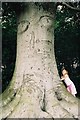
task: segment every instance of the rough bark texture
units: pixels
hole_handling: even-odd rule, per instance
[[[54,48],[54,29],[53,31],[54,26],[53,25],[54,15],[49,12],[45,11],[41,8],[39,8],[33,4],[30,3],[26,9],[25,10],[20,16],[18,24],[17,45],[17,54],[15,71],[11,82],[9,86],[3,94],[3,98],[2,103],[0,106],[3,106],[3,110],[2,115],[3,118],[77,118],[78,116],[78,102],[77,98],[75,98],[66,91],[66,89],[60,81],[58,73],[55,59]]]

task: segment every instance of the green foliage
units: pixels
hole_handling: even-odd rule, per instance
[[[62,6],[58,6],[61,8],[59,9],[58,9],[56,13],[55,30],[55,52],[57,64],[60,76],[61,74],[61,69],[64,65],[67,68],[70,74],[70,76],[72,80],[75,84],[77,88],[78,94],[80,94],[80,89],[79,91],[80,85],[80,52],[79,54],[80,48],[80,18],[79,20],[80,16],[80,13],[73,10],[71,10]]]
[[[3,65],[2,74],[2,80],[3,78],[2,84],[3,82],[2,86],[2,90],[3,92],[9,83],[12,77],[14,69],[15,64],[13,63],[15,63],[16,55],[16,34],[17,30],[16,17],[15,10],[14,12],[12,8],[10,8],[9,3],[3,3],[2,6],[3,10],[2,19],[2,67]]]

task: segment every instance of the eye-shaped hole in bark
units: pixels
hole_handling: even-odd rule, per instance
[[[30,23],[30,22],[26,20],[23,20],[19,22],[18,25],[18,34],[24,33],[24,32],[28,30]]]
[[[39,22],[40,20],[41,26],[46,26],[44,27],[51,26],[53,22],[53,17],[45,15],[46,16],[41,16]]]

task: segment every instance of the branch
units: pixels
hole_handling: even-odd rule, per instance
[[[80,12],[80,9],[75,7],[73,7],[67,3],[63,2],[65,3],[61,3],[64,5],[73,10],[75,10],[79,12]]]

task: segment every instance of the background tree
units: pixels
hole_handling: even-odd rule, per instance
[[[65,54],[63,58],[63,55],[61,60],[59,57],[60,53],[63,53],[63,48],[61,51],[62,45],[61,48],[59,47],[56,47],[57,46],[57,45],[59,46],[59,44],[57,44],[57,39],[58,40],[61,40],[59,41],[63,40],[64,41],[60,44],[63,45],[65,44],[64,39],[67,41],[67,39],[63,37],[63,39],[58,37],[61,35],[59,35],[60,33],[64,35],[62,36],[66,36],[65,35],[64,33],[66,33],[68,33],[68,36],[69,34],[70,33],[66,31],[69,30],[69,21],[68,21],[70,18],[69,16],[68,18],[63,15],[68,12],[69,13],[68,10],[65,9],[65,6],[64,9],[59,11],[55,14],[59,14],[57,16],[61,14],[61,15],[63,19],[58,19],[62,21],[57,21],[55,26],[55,30],[56,42],[55,41],[56,45],[55,44],[56,49],[56,58],[58,63],[58,67],[60,71],[61,63],[69,66],[70,68],[71,66],[72,61],[71,63],[65,63],[66,59],[70,58],[69,57],[69,56],[68,54],[65,60],[64,57],[65,59]],[[49,108],[44,105],[43,106],[41,109],[42,109],[42,111],[46,111],[42,113],[41,111],[41,114],[42,116],[46,116],[47,114],[42,115],[44,114],[43,113],[47,112],[45,113],[49,112],[49,115],[51,111],[52,114],[54,115],[52,115],[52,116],[56,115],[55,116],[60,117],[60,116],[64,117],[65,116],[66,118],[66,114],[69,118],[69,115],[66,111],[65,113],[65,111],[58,103],[55,99],[57,97],[58,100],[62,100],[62,97],[64,100],[64,98],[66,99],[63,94],[63,90],[62,92],[58,94],[58,92],[56,88],[57,87],[59,86],[57,85],[54,85],[55,90],[54,90],[51,92],[51,96],[50,94],[50,93],[44,95],[48,95],[49,95],[49,96],[46,97],[49,97],[50,96],[51,102],[50,100],[48,103],[50,103],[49,106],[52,102],[53,105],[53,103],[55,104],[53,101],[55,100],[57,104],[57,106],[59,105],[60,110],[63,111],[64,111],[64,115],[63,116],[61,112],[60,114],[62,115],[57,115],[57,113],[53,112],[56,114],[54,114],[52,112],[55,111],[55,107],[52,108],[54,109],[48,110]],[[39,3],[35,4],[39,6],[39,9],[42,9],[43,7],[43,10],[47,10],[46,9],[50,12],[52,12],[53,4],[46,4],[46,5]],[[6,102],[10,102],[8,101],[12,100],[10,101],[14,100],[15,102],[14,96],[18,96],[16,94],[18,93],[11,90],[12,97],[10,98],[11,97],[7,97],[11,99],[10,100],[6,100]],[[64,101],[63,105],[66,104],[68,107],[66,108],[67,110],[68,111],[73,113],[69,113],[71,114],[74,113],[76,112],[71,111],[72,109],[70,111],[68,110],[69,108],[68,103],[66,103]],[[78,56],[77,54],[77,59],[75,56],[76,61],[80,61],[79,60],[79,59],[77,60]],[[73,99],[72,102],[73,104],[74,102],[74,100],[71,96],[71,99]],[[7,6],[8,4],[12,5],[9,3],[5,4],[3,4]],[[24,85],[22,85],[21,89],[24,88]],[[61,30],[61,22],[63,26]],[[71,48],[69,48],[69,46],[66,47],[67,48],[71,50]],[[52,94],[54,94],[54,92],[56,96],[54,97]],[[44,96],[43,99],[44,97],[43,101],[45,100],[46,101],[46,99]],[[6,110],[8,113],[9,115],[9,110]],[[46,21],[42,21],[46,24]],[[79,53],[77,51],[77,49],[75,53]],[[63,47],[65,50],[65,46],[63,46]],[[66,10],[67,12],[63,12]],[[10,21],[8,22],[11,22],[11,20],[9,19]],[[65,53],[67,53],[66,50],[65,51]],[[78,62],[78,66],[79,68],[79,64]],[[58,78],[56,77],[56,79],[60,79]],[[6,21],[7,23],[8,18]],[[12,23],[14,26],[15,24],[13,24],[13,22]],[[28,28],[29,23],[27,26]],[[23,6],[22,3],[21,6]],[[12,17],[13,19],[15,18],[13,17]],[[22,24],[24,22],[23,20]],[[38,53],[40,51],[39,49]],[[72,58],[74,58],[73,55]],[[5,94],[6,96],[8,95],[6,94]],[[24,28],[24,23],[23,26]],[[8,70],[10,71],[9,68]],[[55,77],[57,74],[56,72],[56,74]],[[65,95],[65,90],[64,93]],[[3,101],[5,104],[4,100]],[[45,103],[47,102],[43,102],[44,103]],[[39,102],[38,105],[39,107]],[[33,113],[28,113],[31,114]],[[33,116],[35,117],[34,114]],[[71,116],[73,115],[70,115],[70,117]],[[73,15],[72,13],[71,15]],[[47,15],[46,17],[48,17]],[[15,23],[15,19],[14,21]],[[64,19],[64,23],[63,21]],[[4,21],[3,23],[5,23]],[[63,31],[65,32],[63,33]],[[15,56],[13,57],[15,58]],[[15,61],[15,59],[13,60]],[[55,82],[53,83],[55,84]],[[4,93],[6,93],[5,91]],[[45,93],[44,91],[43,93]],[[22,92],[21,94],[23,94]],[[53,96],[53,98],[51,97]],[[50,114],[49,116],[50,118]],[[9,13],[8,14],[9,16]],[[71,23],[71,20],[70,21]],[[66,22],[67,21],[67,24]],[[16,34],[16,31],[15,32]],[[10,33],[11,35],[11,32]],[[14,65],[13,66],[14,68]]]

